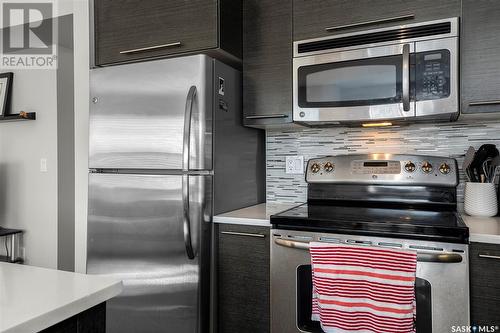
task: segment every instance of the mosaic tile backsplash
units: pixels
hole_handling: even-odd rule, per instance
[[[462,164],[464,155],[469,146],[478,148],[485,143],[495,144],[500,148],[500,120],[494,121],[475,121],[435,124],[416,124],[402,127],[378,128],[314,128],[267,131],[267,202],[286,202],[301,203],[307,200],[307,187],[303,175],[285,174],[285,162],[286,156],[303,155],[305,161],[311,158],[320,156],[365,153],[404,153],[425,155],[446,156],[457,158],[460,169]],[[458,188],[458,201],[463,203],[463,185],[465,181],[465,175],[461,170],[460,175],[460,184]]]

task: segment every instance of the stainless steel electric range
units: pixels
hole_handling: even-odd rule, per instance
[[[417,313],[416,322],[417,333],[440,333],[450,331],[452,326],[469,325],[468,229],[456,211],[457,203],[458,166],[456,160],[450,158],[412,155],[373,154],[336,156],[313,159],[308,162],[306,177],[308,185],[308,199],[306,203],[272,216],[271,263],[271,333],[322,332],[319,323],[311,321],[311,299],[312,289],[310,256],[308,251],[308,242],[317,241],[409,249],[415,250],[418,254],[416,292]]]

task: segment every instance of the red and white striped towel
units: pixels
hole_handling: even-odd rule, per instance
[[[313,277],[312,320],[319,321],[324,332],[331,333],[415,333],[414,322],[416,313],[415,296],[415,282],[417,258],[416,252],[403,250],[361,246],[357,246],[312,242],[310,248]]]

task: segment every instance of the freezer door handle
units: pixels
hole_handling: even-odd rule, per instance
[[[185,112],[184,119],[184,123],[183,146],[183,171],[189,171],[190,167],[189,165],[190,159],[190,145],[191,127],[193,108],[194,101],[196,97],[197,91],[196,86],[191,86],[188,93],[186,100]]]
[[[182,190],[183,212],[183,234],[187,257],[191,260],[195,258],[195,254],[193,249],[191,235],[190,207],[189,198],[189,175],[186,174],[182,176]]]

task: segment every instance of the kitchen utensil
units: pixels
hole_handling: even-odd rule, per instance
[[[470,146],[466,152],[464,159],[462,168],[467,177],[469,181],[472,181],[470,173],[470,166],[474,158],[476,151],[474,147]]]
[[[483,163],[483,172],[485,176],[485,182],[487,182],[494,183],[496,179],[496,175],[495,172],[498,166],[500,166],[500,156],[498,156],[494,158],[489,158],[485,161]]]
[[[490,182],[493,182],[493,184],[496,180],[497,175],[499,175],[500,173],[498,170],[500,167],[500,156],[494,157],[490,164],[490,171],[492,175]]]
[[[483,167],[483,163],[489,158],[494,158],[498,156],[499,152],[494,144],[484,144],[478,149],[470,166],[471,170],[471,176],[472,174],[471,180],[474,182],[481,182],[481,175],[484,175]]]
[[[469,215],[474,216],[490,217],[495,216],[498,212],[498,206],[496,189],[495,184],[491,183],[476,183],[468,182],[465,184],[464,205],[465,212]]]
[[[498,203],[497,206],[500,207],[500,180],[497,184],[497,199]],[[500,174],[500,166],[497,166],[495,173],[496,175]],[[496,214],[500,216],[500,213]]]
[[[492,178],[491,183],[495,183],[497,178],[500,174],[500,166],[496,166],[494,170]]]
[[[486,159],[482,164],[482,173],[481,182],[490,182],[488,181],[489,177],[489,161],[490,163],[491,159]]]

